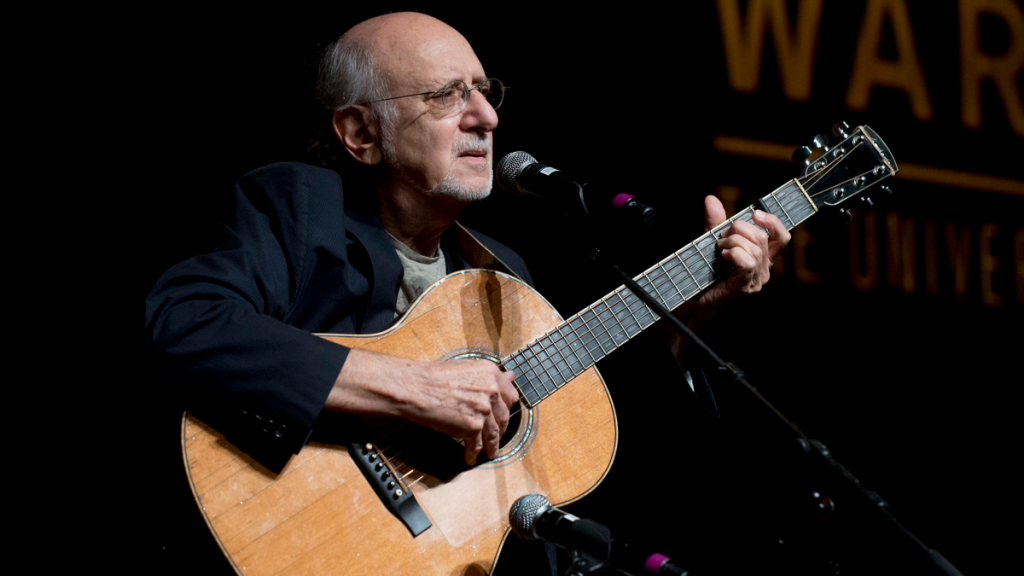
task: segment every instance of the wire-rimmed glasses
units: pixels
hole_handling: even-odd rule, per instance
[[[470,91],[478,90],[496,111],[503,102],[504,93],[507,88],[497,78],[487,78],[481,83],[471,87],[461,80],[454,80],[447,83],[438,91],[427,92],[397,96],[361,103],[366,104],[416,96],[429,96],[440,101],[447,115],[456,114],[464,110],[470,96]]]

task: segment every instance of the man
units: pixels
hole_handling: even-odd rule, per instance
[[[270,468],[278,469],[307,442],[320,410],[398,416],[463,440],[465,462],[472,464],[481,452],[493,458],[517,397],[514,374],[482,361],[421,362],[342,347],[313,336],[311,332],[370,333],[385,329],[416,293],[449,271],[469,266],[451,238],[457,217],[468,204],[490,194],[493,159],[493,131],[497,128],[502,86],[488,77],[465,37],[447,25],[423,14],[399,13],[374,18],[351,28],[325,56],[318,93],[325,106],[325,136],[316,147],[329,164],[341,165],[342,179],[333,170],[293,164],[270,166],[243,177],[236,188],[236,206],[219,248],[174,267],[158,282],[147,303],[147,322],[158,349],[191,390],[189,409]],[[697,301],[689,319],[706,317],[737,295],[757,292],[768,279],[771,262],[790,237],[775,217],[759,213],[756,227],[739,222],[725,233],[719,247],[736,269]],[[528,282],[530,275],[518,255],[480,234],[477,238]],[[706,221],[710,227],[725,220],[721,203],[710,197],[706,202]],[[673,335],[668,345],[681,356],[684,347]]]

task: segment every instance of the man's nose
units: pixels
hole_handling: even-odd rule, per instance
[[[479,90],[469,90],[469,99],[463,112],[462,123],[464,129],[487,132],[494,130],[497,126],[498,122],[497,112],[484,96]]]

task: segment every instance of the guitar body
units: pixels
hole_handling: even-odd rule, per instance
[[[461,456],[462,447],[450,439],[412,424],[367,421],[366,426],[377,434],[374,441],[397,476],[402,477],[432,525],[415,538],[398,517],[390,513],[354,461],[344,441],[311,441],[278,475],[267,470],[188,414],[183,421],[183,455],[195,498],[219,544],[240,576],[365,574],[472,575],[490,573],[509,531],[508,512],[513,502],[522,495],[539,493],[556,505],[576,500],[592,490],[605,476],[613,460],[617,442],[616,414],[602,378],[594,368],[587,369],[533,408],[523,405],[515,432],[509,433],[497,459],[471,468],[431,467],[431,462],[446,462]],[[450,274],[424,292],[399,323],[384,333],[360,336],[320,335],[338,344],[416,360],[431,361],[472,357],[499,360],[563,323],[559,315],[538,293],[518,280],[498,272],[471,270]]]

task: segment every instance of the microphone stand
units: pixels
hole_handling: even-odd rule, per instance
[[[902,534],[918,547],[941,574],[948,576],[962,576],[961,572],[938,551],[930,548],[899,522],[889,510],[887,502],[877,493],[867,488],[844,466],[832,457],[831,453],[820,441],[810,438],[766,399],[747,380],[743,371],[733,363],[726,362],[690,329],[646,291],[634,281],[632,277],[616,264],[608,260],[597,246],[592,240],[589,259],[610,269],[621,279],[627,288],[685,338],[698,347],[717,366],[718,373],[731,378],[732,382],[740,385],[756,398],[765,409],[775,416],[775,420],[795,436],[802,451],[824,464],[841,478],[861,496],[864,503],[877,510]],[[820,511],[827,516],[834,507],[832,501],[815,493]],[[581,224],[587,219],[578,214],[574,218],[568,209],[565,215]],[[588,231],[585,237],[594,238],[588,226]],[[581,215],[587,216],[585,205]],[[646,224],[653,224],[653,216]]]

